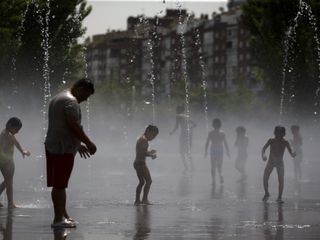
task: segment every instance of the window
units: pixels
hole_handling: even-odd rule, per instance
[[[232,41],[228,41],[226,44],[226,46],[229,50],[230,49],[233,47],[233,42]]]

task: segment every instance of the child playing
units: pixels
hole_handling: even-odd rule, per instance
[[[180,126],[180,130],[179,145],[181,158],[183,162],[184,166],[184,172],[185,172],[190,169],[190,170],[194,170],[194,167],[192,158],[191,154],[192,140],[192,129],[196,127],[196,124],[191,120],[187,114],[185,114],[185,110],[184,106],[180,105],[182,106],[177,106],[176,111],[176,121],[174,129],[170,132],[171,136]]]
[[[285,127],[281,126],[275,126],[274,132],[275,138],[270,138],[267,142],[263,147],[261,152],[263,161],[267,160],[265,153],[266,149],[270,146],[270,151],[268,161],[264,171],[263,182],[265,194],[262,200],[267,201],[270,196],[268,189],[268,182],[270,175],[274,168],[276,168],[278,176],[279,187],[279,191],[277,201],[279,203],[283,203],[282,196],[284,184],[284,166],[283,157],[285,148],[287,148],[291,156],[295,158],[295,154],[292,150],[288,141],[284,139],[285,134],[286,132]]]
[[[15,167],[13,159],[14,145],[21,153],[23,158],[26,156],[30,156],[30,152],[23,149],[20,144],[17,140],[14,135],[19,132],[22,126],[20,119],[14,117],[10,118],[6,124],[6,128],[0,133],[0,170],[5,180],[0,184],[0,195],[6,187],[6,190],[8,202],[8,208],[15,208],[16,206],[13,201],[13,179],[14,171]]]
[[[302,153],[302,138],[300,134],[300,127],[297,125],[292,125],[291,128],[293,138],[291,141],[291,146],[292,146],[294,151],[296,154],[295,158],[293,158],[294,168],[294,178],[296,182],[301,180],[301,171]]]
[[[224,132],[220,130],[221,126],[221,120],[217,118],[213,120],[212,125],[214,129],[210,132],[209,132],[205,146],[205,159],[206,157],[209,144],[211,141],[211,154],[210,152],[211,160],[211,166],[212,184],[216,185],[215,184],[215,178],[216,168],[218,172],[220,177],[220,184],[224,184],[224,180],[222,174],[223,152],[223,144],[226,149],[227,155],[230,159],[230,155],[228,146]]]
[[[146,164],[146,157],[150,157],[155,160],[156,156],[156,150],[152,150],[148,151],[148,142],[154,139],[158,135],[159,131],[157,127],[150,124],[145,130],[144,134],[138,138],[136,145],[136,157],[133,165],[136,171],[139,182],[136,189],[136,194],[135,205],[143,204],[147,205],[151,205],[148,199],[148,195],[152,181],[149,170]],[[140,200],[140,195],[143,187],[144,187],[143,192],[143,197],[141,202]]]
[[[241,176],[241,178],[237,181],[244,181],[247,177],[245,169],[245,165],[247,158],[248,136],[247,138],[246,134],[246,130],[245,127],[241,126],[240,126],[236,128],[237,138],[236,136],[235,147],[238,149],[237,153],[238,151],[237,157],[235,163],[235,168],[240,172]]]

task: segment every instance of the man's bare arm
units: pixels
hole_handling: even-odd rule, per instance
[[[86,145],[90,153],[90,154],[94,154],[96,151],[96,147],[95,145],[89,138],[85,133],[81,125],[77,122],[76,118],[72,117],[73,116],[66,115],[66,121],[68,126],[78,139]]]

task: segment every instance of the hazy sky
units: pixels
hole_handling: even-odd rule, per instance
[[[87,28],[86,36],[91,36],[95,34],[105,33],[107,29],[114,30],[126,30],[126,21],[128,16],[136,16],[140,14],[143,14],[147,16],[164,16],[166,8],[175,9],[179,8],[177,3],[180,3],[182,8],[186,9],[190,12],[194,12],[197,17],[202,13],[207,14],[211,17],[212,12],[217,11],[220,6],[226,7],[227,0],[209,0],[205,1],[201,0],[187,0],[182,1],[172,0],[165,0],[165,3],[161,0],[138,1],[134,0],[121,1],[115,0],[88,0],[88,5],[92,5],[92,13],[84,20],[84,24]]]

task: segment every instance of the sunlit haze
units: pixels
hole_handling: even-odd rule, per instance
[[[193,12],[196,16],[200,16],[200,14],[208,14],[210,18],[213,11],[219,11],[220,6],[226,8],[226,1],[165,1],[165,3],[162,1],[101,1],[88,1],[88,5],[92,5],[92,10],[89,16],[84,21],[84,25],[87,29],[85,37],[91,36],[95,34],[100,34],[104,33],[108,30],[126,30],[127,18],[130,16],[135,16],[143,14],[149,17],[160,16],[164,15],[166,9],[177,9],[179,4],[189,12]]]

